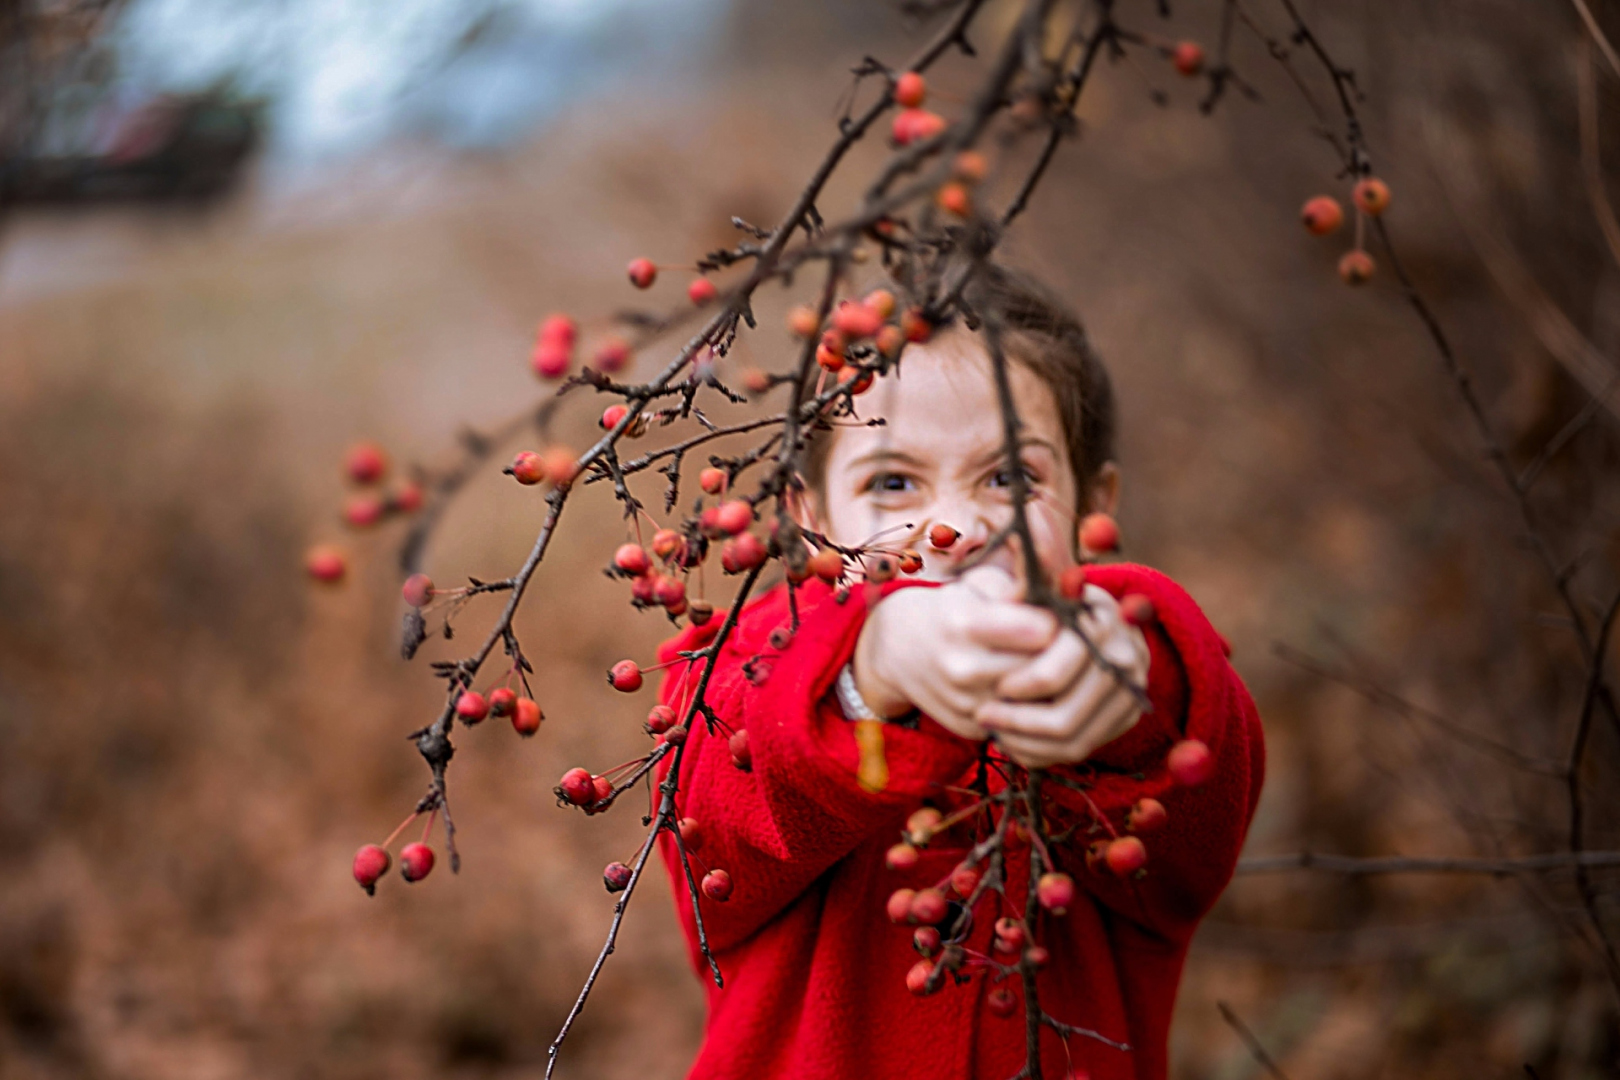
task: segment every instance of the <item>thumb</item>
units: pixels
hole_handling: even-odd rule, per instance
[[[960,579],[961,584],[986,600],[1006,602],[1014,602],[1022,599],[1024,594],[1023,584],[1010,573],[998,566],[985,564],[968,571]]]

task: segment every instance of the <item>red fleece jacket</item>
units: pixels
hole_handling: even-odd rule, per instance
[[[904,818],[925,800],[947,809],[957,798],[944,785],[965,785],[974,775],[979,747],[924,719],[917,730],[885,726],[890,784],[876,795],[857,784],[854,726],[844,719],[829,688],[850,656],[870,605],[892,588],[857,587],[842,605],[826,586],[810,583],[798,590],[801,629],[781,652],[769,648],[768,633],[789,620],[786,590],[780,587],[748,604],[714,672],[707,698],[724,724],[749,730],[752,771],[733,766],[725,734],[695,724],[683,757],[678,809],[699,822],[704,836],[693,869],[725,868],[735,884],[727,903],[703,902],[704,923],[726,987],[709,985],[707,1035],[689,1076],[694,1080],[1007,1079],[1024,1065],[1025,1041],[1020,986],[1007,980],[1021,1004],[1010,1018],[998,1018],[985,1007],[991,979],[982,971],[925,999],[907,993],[904,974],[916,961],[909,928],[890,924],[884,906],[893,889],[935,884],[957,864],[972,836],[937,838],[911,871],[886,870],[883,852],[899,839]],[[1126,1052],[1087,1038],[1043,1032],[1042,1063],[1046,1077],[1084,1068],[1093,1080],[1159,1080],[1166,1075],[1168,1028],[1186,951],[1194,929],[1230,878],[1260,791],[1265,763],[1261,729],[1251,698],[1226,659],[1224,641],[1189,596],[1166,576],[1142,566],[1116,564],[1092,568],[1087,578],[1116,596],[1138,591],[1152,598],[1159,621],[1149,631],[1151,713],[1082,766],[1056,772],[1087,780],[1090,798],[1119,828],[1130,805],[1145,795],[1164,802],[1170,821],[1148,838],[1148,875],[1130,883],[1085,868],[1083,831],[1053,854],[1081,886],[1081,896],[1064,917],[1047,916],[1037,934],[1053,955],[1037,984],[1047,1014],[1131,1046]],[[1176,788],[1165,771],[1165,750],[1183,735],[1207,742],[1217,762],[1213,780],[1197,789]],[[672,838],[659,838],[696,968],[704,979],[689,896]],[[1054,820],[1088,819],[1081,793],[1049,781],[1043,789]],[[1008,841],[1008,893],[1021,915],[1029,847]],[[663,683],[662,699],[677,706],[687,701],[699,666],[677,664]],[[998,896],[978,907],[967,947],[988,954]],[[717,620],[665,643],[661,660],[713,640]]]

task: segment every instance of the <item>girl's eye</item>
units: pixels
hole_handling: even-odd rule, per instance
[[[1001,468],[991,478],[990,483],[992,487],[1010,487],[1013,482],[1013,473],[1011,469]],[[1038,478],[1032,470],[1026,466],[1021,469],[1026,486],[1034,487],[1038,482]]]
[[[912,490],[912,479],[902,474],[888,472],[876,474],[866,482],[865,490],[879,492],[904,492]]]

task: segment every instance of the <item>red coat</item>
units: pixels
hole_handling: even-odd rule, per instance
[[[704,838],[693,868],[725,868],[735,884],[727,903],[703,902],[705,930],[725,978],[724,990],[709,985],[707,1035],[689,1076],[695,1080],[883,1080],[901,1078],[1008,1080],[1023,1066],[1025,1050],[1022,1001],[1010,1018],[995,1017],[984,1004],[990,978],[982,971],[925,999],[907,993],[904,974],[916,961],[909,928],[889,923],[884,904],[894,888],[932,885],[951,872],[971,838],[929,845],[916,869],[888,871],[883,852],[899,839],[903,821],[925,798],[945,807],[955,798],[941,788],[972,778],[979,745],[956,737],[926,718],[917,730],[885,726],[890,782],[881,794],[866,793],[856,782],[857,745],[829,687],[852,652],[874,590],[858,589],[841,605],[827,587],[811,583],[799,590],[801,629],[783,651],[771,650],[767,635],[789,621],[785,587],[747,605],[714,673],[707,698],[725,725],[749,730],[752,771],[732,765],[725,731],[712,735],[696,723],[684,753],[678,810],[698,821]],[[1098,751],[1091,798],[1119,827],[1128,806],[1144,795],[1163,801],[1170,819],[1148,838],[1148,875],[1130,883],[1085,868],[1081,838],[1053,851],[1081,886],[1081,897],[1063,918],[1047,917],[1040,936],[1053,958],[1038,978],[1043,1007],[1051,1016],[1130,1045],[1126,1052],[1077,1036],[1067,1046],[1050,1030],[1043,1033],[1043,1074],[1061,1080],[1070,1061],[1096,1080],[1161,1080],[1167,1073],[1168,1028],[1185,955],[1194,928],[1228,882],[1258,798],[1265,766],[1261,729],[1251,698],[1226,659],[1224,642],[1189,596],[1165,575],[1140,566],[1116,564],[1093,568],[1087,578],[1117,596],[1142,591],[1154,601],[1159,623],[1147,633],[1151,654],[1148,694],[1154,706],[1130,732]],[[1212,781],[1197,789],[1175,788],[1165,771],[1165,750],[1184,734],[1207,742],[1218,764]],[[689,894],[668,834],[659,838],[694,961],[702,978]],[[1053,817],[1084,813],[1079,793],[1051,781],[1043,788]],[[1009,842],[1009,891],[1021,915],[1028,847]],[[661,660],[713,640],[718,618],[665,644]],[[987,954],[997,897],[978,908],[968,947]],[[662,700],[679,707],[697,676],[676,665],[663,685]],[[758,655],[752,682],[742,667]]]

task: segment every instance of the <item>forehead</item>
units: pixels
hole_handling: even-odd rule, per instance
[[[926,343],[908,345],[896,372],[876,380],[871,390],[855,400],[861,419],[884,418],[883,426],[839,427],[826,461],[829,472],[878,450],[904,452],[937,460],[977,458],[1002,446],[1003,426],[991,359],[979,334],[955,325]],[[1047,442],[1064,459],[1065,438],[1055,396],[1046,384],[1023,363],[1009,362],[1008,373],[1024,437]]]

